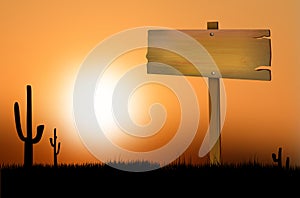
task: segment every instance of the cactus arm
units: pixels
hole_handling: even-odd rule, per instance
[[[55,147],[56,145],[56,141],[57,137],[56,134],[56,128],[54,128],[54,136],[53,134],[54,138],[50,138],[50,143],[52,147]]]
[[[18,102],[15,102],[14,107],[15,122],[17,131],[17,133],[19,137],[22,141],[26,141],[26,139],[23,134],[21,124],[20,117],[20,113],[19,106]]]
[[[56,155],[58,155],[60,151],[60,143],[59,141],[57,150]]]
[[[52,138],[50,138],[50,143],[53,148],[55,145]]]
[[[274,162],[278,162],[278,158],[277,160],[276,155],[275,153],[272,153],[272,158]]]
[[[44,125],[39,125],[37,128],[37,132],[36,137],[32,139],[32,143],[34,144],[38,143],[41,139],[42,135],[43,135]]]

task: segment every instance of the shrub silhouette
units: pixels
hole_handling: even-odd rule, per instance
[[[24,143],[24,166],[27,167],[31,167],[33,163],[33,144],[34,144],[38,143],[41,139],[42,135],[43,135],[44,125],[41,125],[37,126],[37,132],[35,137],[33,139],[32,130],[32,90],[30,85],[27,85],[27,109],[26,122],[27,136],[25,137],[22,130],[20,116],[20,110],[18,102],[15,102],[14,107],[14,111],[16,130],[19,137]]]
[[[50,144],[53,148],[54,160],[54,167],[57,167],[57,155],[59,154],[60,150],[60,141],[57,146],[57,142],[56,129],[57,128],[54,128],[54,131],[53,138],[49,138],[50,142]]]

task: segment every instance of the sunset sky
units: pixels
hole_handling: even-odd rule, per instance
[[[275,1],[269,0],[225,0],[130,0],[126,1],[108,0],[51,0],[29,0],[25,1],[11,0],[0,0],[0,7],[0,55],[0,164],[22,164],[24,144],[19,138],[15,128],[13,106],[15,102],[19,102],[23,129],[25,131],[26,99],[26,85],[31,84],[33,93],[33,124],[34,134],[37,125],[44,124],[45,128],[41,141],[34,145],[34,163],[53,164],[52,148],[48,140],[53,134],[53,129],[56,128],[58,139],[61,143],[61,152],[58,156],[59,163],[87,163],[100,161],[86,146],[77,129],[73,111],[73,92],[76,79],[82,64],[92,50],[104,40],[124,30],[146,26],[154,26],[178,29],[205,29],[208,21],[219,21],[219,29],[270,29],[271,48],[272,56],[271,63],[272,81],[223,79],[227,99],[222,98],[222,107],[227,107],[222,135],[222,162],[242,162],[255,160],[265,163],[272,163],[271,152],[277,152],[278,147],[283,147],[283,158],[290,157],[291,165],[300,165],[300,84],[298,77],[300,70],[300,41],[298,37],[300,33],[300,1],[296,0]],[[171,90],[158,84],[144,86],[136,91],[129,102],[129,112],[135,123],[144,125],[151,121],[148,112],[150,105],[158,102],[165,106],[166,122],[162,129],[154,136],[147,139],[134,139],[121,134],[110,124],[111,120],[107,120],[105,127],[111,129],[110,136],[118,145],[129,150],[143,152],[163,146],[175,134],[180,122],[180,114],[179,101]],[[198,99],[200,119],[196,136],[184,154],[185,159],[191,159],[193,163],[207,162],[207,157],[199,158],[198,152],[208,127],[208,91],[205,78],[197,77],[187,77],[193,88]],[[146,64],[146,49],[138,49],[122,55],[112,62],[104,77],[104,86],[109,92],[114,88],[112,84],[123,76],[126,71],[136,65]],[[162,76],[172,81],[185,77]],[[102,118],[111,112],[107,111],[99,111]],[[196,117],[192,112],[187,120],[192,120]],[[126,45],[128,41],[120,42],[120,46]],[[102,100],[99,105],[104,104]]]

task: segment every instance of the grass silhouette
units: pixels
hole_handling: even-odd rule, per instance
[[[105,164],[59,164],[56,168],[52,165],[34,165],[30,168],[17,165],[2,165],[1,170],[2,197],[203,197],[277,197],[291,197],[300,196],[299,186],[300,176],[300,167],[283,168],[273,165],[265,165],[254,162],[248,162],[239,164],[201,165],[194,165],[178,163],[174,163],[151,171],[143,172],[136,172],[122,171]],[[129,166],[143,164],[148,162],[127,162]]]

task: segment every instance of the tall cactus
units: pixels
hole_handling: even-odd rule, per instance
[[[33,144],[34,144],[38,143],[41,139],[42,135],[43,135],[44,125],[41,125],[37,126],[37,132],[35,137],[33,139],[32,130],[32,93],[31,86],[27,84],[27,115],[26,119],[27,123],[26,125],[27,129],[27,136],[25,137],[22,130],[20,116],[20,110],[18,102],[15,102],[14,107],[15,122],[16,128],[17,133],[19,137],[24,143],[24,166],[27,167],[31,167],[33,163]]]
[[[50,139],[50,143],[53,148],[54,160],[54,167],[57,167],[57,155],[59,154],[60,150],[60,141],[57,146],[57,142],[56,129],[57,128],[54,128],[54,133],[53,138],[48,138]]]

